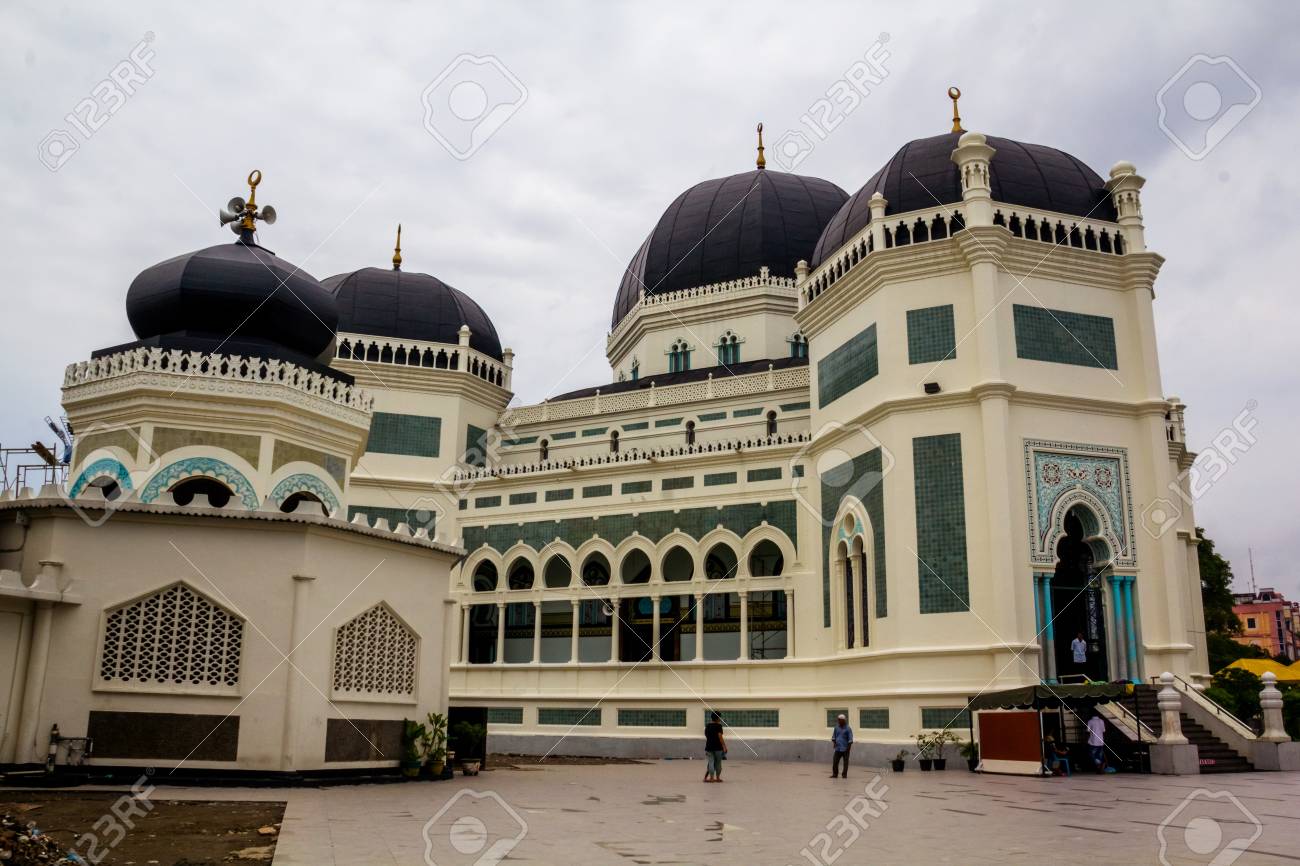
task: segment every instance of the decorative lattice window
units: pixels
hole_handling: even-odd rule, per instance
[[[178,583],[136,601],[109,610],[106,617],[99,677],[105,682],[147,686],[188,686],[226,689],[238,687],[244,621],[187,586]]]
[[[385,605],[380,603],[338,628],[335,637],[333,687],[336,694],[377,697],[413,697],[415,693],[418,636]]]

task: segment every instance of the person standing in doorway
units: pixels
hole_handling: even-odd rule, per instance
[[[1087,676],[1087,660],[1088,646],[1083,632],[1078,632],[1071,643],[1072,660],[1074,667],[1076,673]]]
[[[834,752],[831,779],[840,777],[840,764],[843,763],[842,776],[846,778],[849,765],[849,758],[853,742],[853,729],[848,725],[845,714],[839,714],[831,736]]]
[[[721,716],[717,711],[712,711],[710,721],[705,728],[706,771],[703,782],[722,782],[721,776],[722,762],[727,750]]]

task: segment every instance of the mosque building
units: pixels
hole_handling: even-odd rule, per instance
[[[870,756],[892,755],[916,733],[965,724],[967,700],[983,691],[1088,678],[1142,682],[1166,669],[1192,682],[1209,677],[1205,643],[1181,401],[1162,389],[1153,316],[1154,283],[1163,259],[1145,245],[1138,173],[1119,161],[1105,178],[1063,150],[961,130],[955,103],[952,132],[907,142],[851,196],[831,181],[766,168],[761,136],[754,170],[698,183],[671,200],[614,287],[606,382],[528,405],[512,404],[513,356],[480,303],[434,276],[403,268],[399,236],[391,267],[369,267],[317,281],[258,245],[251,199],[237,241],[166,261],[137,276],[126,302],[138,342],[99,351],[68,369],[63,402],[77,437],[68,489],[0,499],[0,613],[15,654],[0,762],[31,760],[50,725],[106,731],[112,714],[239,719],[218,761],[275,770],[363,767],[398,720],[450,705],[486,707],[495,752],[696,755],[707,712],[719,709],[741,751],[772,758],[810,756],[845,712]],[[240,606],[196,573],[224,553],[223,575]],[[191,568],[165,544],[204,551]],[[1088,647],[1082,663],[1070,645],[1081,634]],[[372,559],[385,563],[353,593]],[[273,647],[289,647],[297,677]]]

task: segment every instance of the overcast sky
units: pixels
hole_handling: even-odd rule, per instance
[[[1197,519],[1226,554],[1244,587],[1252,546],[1258,580],[1300,598],[1300,573],[1286,559],[1297,545],[1299,299],[1295,268],[1300,134],[1300,4],[1021,3],[973,4],[816,3],[652,3],[307,4],[6,3],[2,12],[0,188],[4,190],[0,442],[8,447],[50,437],[40,418],[58,413],[62,370],[94,349],[131,340],[122,301],[134,274],[160,259],[231,239],[213,216],[254,167],[265,172],[258,202],[275,204],[281,221],[260,233],[263,244],[318,278],[389,261],[395,224],[403,222],[405,268],[432,273],[476,298],[516,355],[516,400],[526,402],[610,379],[603,344],[621,271],[669,201],[694,182],[752,168],[755,121],[767,125],[769,167],[779,167],[773,147],[790,128],[816,144],[797,169],[855,191],[903,142],[949,129],[948,85],[960,85],[965,128],[1065,148],[1105,175],[1115,160],[1129,159],[1149,181],[1143,193],[1148,244],[1168,259],[1157,284],[1156,309],[1165,392],[1185,399],[1192,447],[1203,449],[1254,400],[1257,440],[1196,504]],[[527,95],[468,159],[457,159],[426,129],[422,93],[468,80],[486,81],[493,104],[511,100],[517,79]],[[885,78],[822,139],[800,121],[870,50],[883,33]],[[123,100],[98,84],[121,64],[143,60],[150,70]],[[1169,125],[1185,146],[1176,147],[1158,123],[1157,94],[1173,78]],[[1197,54],[1231,57],[1261,95],[1227,63],[1178,72]],[[1199,160],[1206,126],[1231,130]],[[1222,105],[1203,87],[1188,91],[1189,76],[1215,80]],[[491,64],[454,65],[462,54],[496,58],[506,72]],[[472,90],[459,88],[456,109],[472,115]],[[443,134],[451,148],[465,148],[462,125]]]

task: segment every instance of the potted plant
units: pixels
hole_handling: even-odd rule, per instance
[[[945,748],[947,744],[959,742],[959,738],[956,734],[948,730],[943,730],[931,736],[931,742],[933,746],[933,765],[935,770],[946,770],[946,765]]]
[[[932,770],[933,764],[933,756],[934,742],[933,735],[925,733],[919,733],[913,736],[917,744],[917,756],[918,762],[922,771],[928,771]]]
[[[910,754],[906,749],[899,751],[891,760],[891,765],[894,772],[903,772],[905,769],[905,763]]]
[[[409,719],[404,719],[402,742],[402,756],[400,760],[400,768],[403,776],[409,778],[415,778],[419,776],[422,763],[420,745],[422,739],[427,733],[424,725]]]
[[[426,775],[436,779],[442,777],[446,765],[447,749],[447,718],[439,713],[429,713],[419,742],[421,758]]]
[[[457,743],[459,748],[466,756],[462,761],[462,769],[465,775],[476,775],[481,767],[482,751],[486,738],[487,731],[485,725],[464,721],[460,721],[452,730],[452,737]]]
[[[968,767],[971,772],[976,772],[980,761],[979,752],[979,744],[973,741],[962,742],[960,749],[960,753],[967,760]]]

